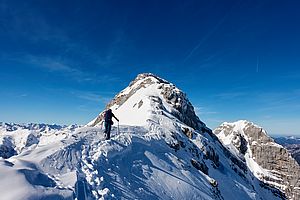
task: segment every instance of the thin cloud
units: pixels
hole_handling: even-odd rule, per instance
[[[223,92],[225,93],[220,93],[215,95],[215,97],[222,99],[231,100],[229,99],[234,99],[246,96],[248,94],[244,92]]]
[[[23,57],[28,63],[33,65],[37,67],[43,68],[53,72],[58,71],[68,72],[75,73],[83,73],[78,70],[71,67],[59,60],[54,58],[46,57],[40,57],[31,55],[27,55]]]
[[[0,33],[11,40],[19,40],[26,41],[34,46],[39,45],[46,46],[48,45],[55,49],[59,50],[47,55],[28,55],[33,63],[39,64],[42,67],[47,68],[51,71],[59,71],[70,72],[79,81],[86,81],[95,80],[96,76],[93,77],[92,75],[80,70],[80,66],[88,65],[90,67],[92,66],[95,70],[98,68],[109,68],[115,64],[119,64],[119,61],[128,47],[133,45],[127,39],[124,30],[124,26],[126,26],[126,20],[115,33],[115,35],[108,45],[107,49],[101,52],[101,53],[89,48],[88,44],[82,41],[73,39],[68,31],[71,31],[66,27],[63,28],[49,24],[49,22],[40,11],[32,7],[25,3],[20,4],[12,9],[11,7],[6,6],[6,1],[2,1],[0,5],[0,17],[7,20],[5,23],[5,31]],[[25,54],[29,52],[16,52],[20,54]],[[0,52],[1,54],[5,52]]]
[[[300,97],[300,90],[298,89],[294,89],[294,90],[283,92],[268,92],[260,94],[259,97],[262,100],[260,101],[269,102],[273,102],[275,104],[279,103],[280,104],[285,102],[296,101],[296,100],[298,101]]]
[[[91,112],[91,109],[86,105],[79,105],[78,107],[77,105],[77,110],[85,112]]]
[[[215,111],[211,111],[206,108],[197,106],[194,107],[195,113],[199,116],[208,115],[212,115],[217,114],[219,113]]]
[[[8,37],[12,39],[22,39],[36,44],[36,43],[44,41],[48,41],[52,43],[59,44],[63,44],[67,39],[66,35],[61,30],[49,25],[43,17],[42,13],[34,8],[29,6],[26,2],[22,2],[18,3],[18,6],[6,6],[6,2],[2,1],[0,8],[1,10],[0,15],[2,19],[6,19],[5,24],[5,31],[1,33],[4,34]]]
[[[294,74],[289,74],[281,76],[281,78],[288,79],[300,79],[300,74],[298,73],[292,73]]]
[[[266,93],[258,95],[257,98],[261,105],[265,105],[260,108],[261,111],[265,111],[276,110],[278,114],[278,112],[290,110],[296,111],[300,109],[300,101],[299,103],[300,95],[300,90],[294,90],[290,92],[284,92],[278,93],[280,92],[275,93],[275,92],[270,93]]]
[[[114,94],[115,93],[108,92],[110,93],[103,93],[88,91],[71,91],[70,93],[76,97],[77,98],[85,100],[96,103],[101,103],[106,104],[113,98]]]
[[[33,67],[37,69],[44,70],[51,73],[66,76],[71,79],[78,82],[89,82],[98,83],[117,82],[121,80],[120,78],[112,75],[98,75],[95,71],[94,73],[82,70],[82,69],[74,67],[71,61],[54,56],[38,56],[30,54],[22,53],[10,54],[6,54],[2,53],[0,56],[0,60],[12,61],[18,63],[25,64],[30,67]]]
[[[213,130],[219,126],[223,123],[227,121],[228,120],[226,120],[219,118],[212,118],[211,117],[202,119],[206,124],[207,126]]]
[[[202,38],[198,44],[196,44],[184,59],[183,61],[184,63],[191,58],[196,51],[212,36],[210,35],[213,35],[224,22],[226,17],[223,17],[207,34]]]
[[[0,92],[0,96],[4,97],[4,96],[10,99],[10,98],[15,99],[25,98],[30,96],[29,94],[15,91],[8,90],[2,89]]]
[[[93,75],[76,68],[71,66],[67,62],[55,57],[51,57],[28,55],[24,55],[16,59],[22,62],[43,70],[47,70],[48,72],[55,73],[59,73],[62,75],[70,77],[74,80],[78,81],[79,82],[87,81],[91,81],[95,80],[96,77]]]
[[[28,96],[28,94],[22,94],[18,96],[21,98],[23,98]]]
[[[219,125],[224,122],[226,122],[226,120],[218,118],[207,118],[206,121],[209,122],[220,123],[217,125]]]
[[[274,135],[292,135],[299,136],[300,134],[300,130],[298,125],[300,120],[300,119],[298,116],[297,118],[275,119],[268,119],[264,120],[264,124],[263,127],[269,134]]]
[[[189,52],[185,58],[183,60],[184,63],[192,57],[196,51],[198,51],[203,44],[209,40],[209,39],[222,25],[227,19],[231,13],[240,3],[238,2],[237,4],[233,5],[233,7],[227,12],[225,14],[207,33]]]

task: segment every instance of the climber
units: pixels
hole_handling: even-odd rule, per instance
[[[111,109],[109,109],[105,112],[104,116],[105,122],[105,129],[104,133],[106,134],[106,140],[110,139],[111,126],[113,125],[112,117],[114,117],[119,123],[119,119],[116,118],[114,114],[113,114]]]

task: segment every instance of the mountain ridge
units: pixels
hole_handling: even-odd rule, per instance
[[[19,182],[15,196],[8,190],[0,188],[0,192],[9,199],[28,199],[32,198],[39,199],[53,197],[64,199],[72,199],[76,197],[80,199],[217,199],[279,199],[286,198],[285,194],[278,189],[259,180],[251,171],[241,157],[226,148],[218,138],[196,115],[192,105],[184,93],[171,83],[152,74],[140,74],[108,104],[107,108],[111,108],[121,122],[118,130],[118,126],[113,127],[111,140],[104,140],[102,112],[86,126],[72,129],[64,128],[53,132],[49,131],[41,132],[36,142],[28,146],[18,143],[22,147],[20,151],[6,159],[0,161],[0,171],[18,178]],[[1,132],[1,138],[11,136],[21,130]],[[7,187],[13,187],[13,183],[5,176],[1,183],[5,179]],[[22,132],[26,141],[30,131]],[[42,182],[36,177],[43,177]]]
[[[285,192],[290,199],[298,199],[300,196],[300,167],[284,147],[276,143],[266,132],[262,127],[258,126],[251,122],[245,120],[242,120],[232,123],[225,122],[215,129],[214,132],[226,147],[230,149],[231,152],[235,153],[240,157],[246,161],[247,165],[257,178]]]

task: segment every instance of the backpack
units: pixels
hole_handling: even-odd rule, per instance
[[[112,121],[111,122],[111,124],[113,124],[112,119],[112,112],[108,110],[104,113],[104,118],[106,122]]]

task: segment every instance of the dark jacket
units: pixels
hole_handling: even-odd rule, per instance
[[[114,115],[110,109],[106,111],[104,116],[105,122],[110,122],[112,125],[112,117],[114,117],[118,122],[118,120]]]

